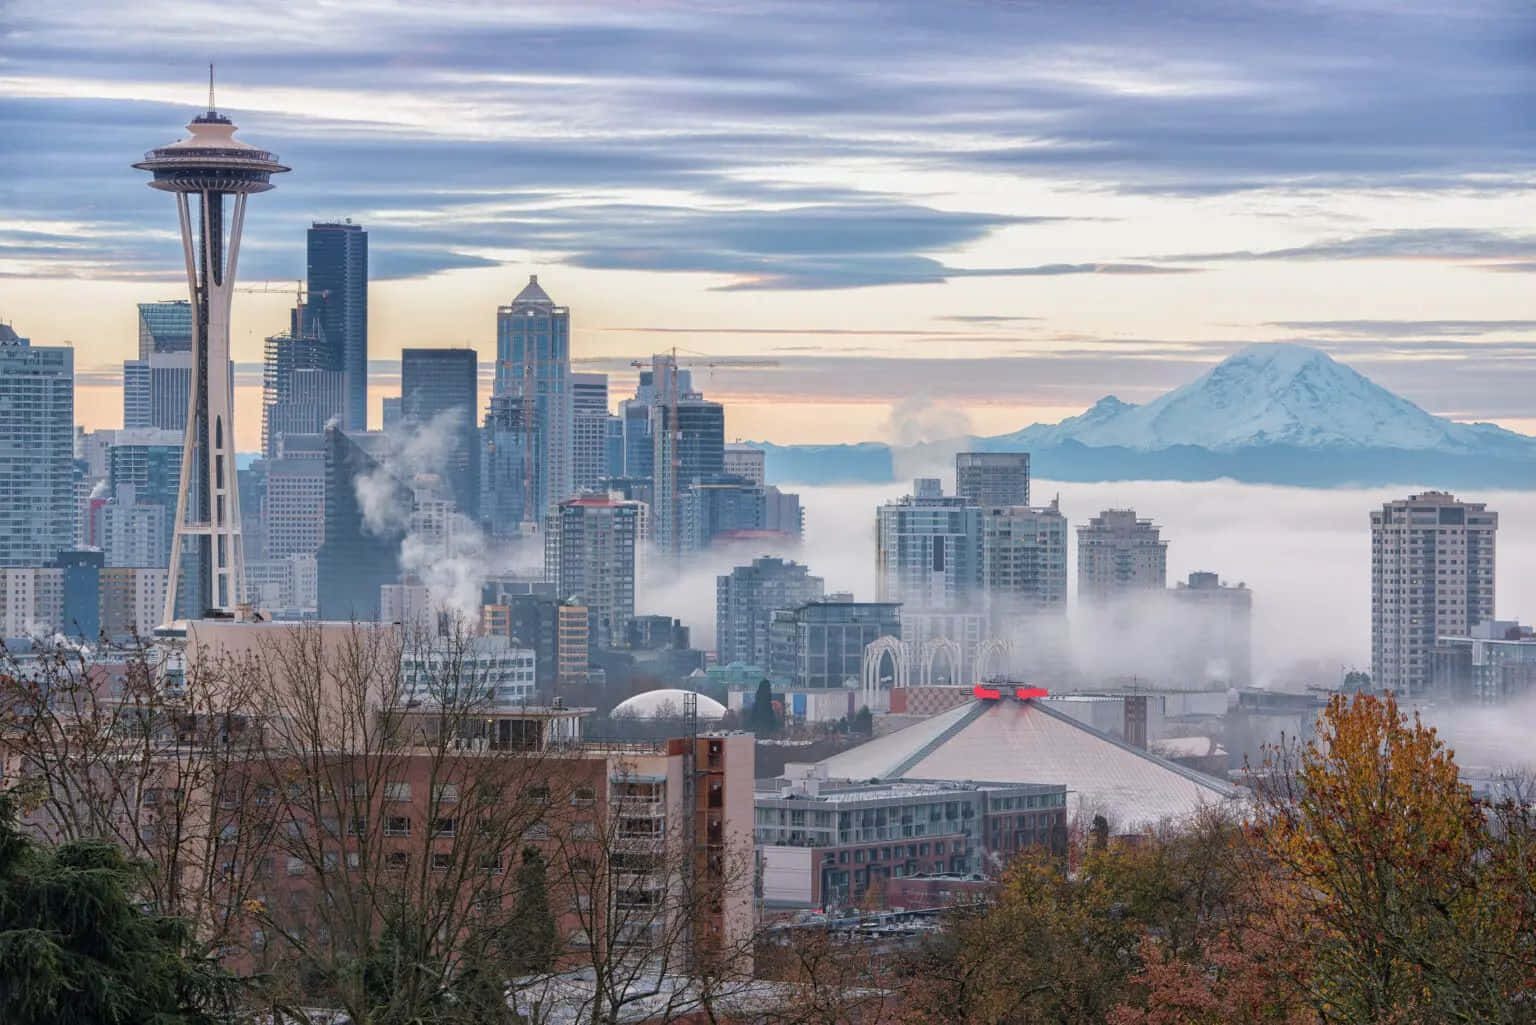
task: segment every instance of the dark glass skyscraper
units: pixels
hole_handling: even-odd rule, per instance
[[[480,500],[480,469],[479,434],[475,420],[477,401],[478,355],[472,348],[407,348],[402,350],[402,417],[404,423],[418,429],[440,418],[442,426],[451,431],[455,440],[442,471],[443,480],[451,489],[459,511],[472,519],[477,519]]]
[[[367,428],[368,308],[368,275],[367,232],[359,225],[347,221],[338,223],[313,223],[307,237],[308,301],[318,313],[325,337],[338,349],[345,378],[344,430],[361,431]]]
[[[319,618],[340,620],[376,618],[380,602],[380,586],[399,581],[398,561],[402,532],[395,524],[368,524],[358,492],[358,478],[369,477],[389,490],[388,501],[407,511],[411,506],[411,492],[400,483],[381,477],[381,466],[340,429],[329,427],[324,433],[325,482],[325,517],[324,540],[317,554]]]

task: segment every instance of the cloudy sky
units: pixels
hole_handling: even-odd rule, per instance
[[[573,314],[576,357],[625,380],[628,359],[662,349],[778,360],[776,367],[698,372],[700,385],[731,404],[727,432],[749,438],[851,440],[967,426],[990,434],[1076,412],[1106,392],[1142,402],[1254,339],[1310,340],[1435,412],[1536,431],[1536,14],[1517,0],[928,2],[504,3],[112,3],[0,0],[0,316],[39,344],[74,343],[81,372],[80,419],[91,427],[119,423],[118,364],[135,350],[134,302],[181,295],[172,203],[128,167],[146,148],[172,141],[202,101],[206,61],[218,62],[218,106],[295,170],[252,204],[239,274],[258,288],[236,298],[235,359],[258,362],[262,338],[284,326],[309,220],[351,217],[369,228],[374,269],[371,328],[377,399],[395,388],[402,345],[472,345],[493,358],[495,310],[533,273]],[[240,433],[248,446],[258,437],[253,369],[243,371]]]

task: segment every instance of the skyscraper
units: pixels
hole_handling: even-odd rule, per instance
[[[1029,505],[1030,491],[1030,469],[1029,454],[1024,452],[964,452],[956,454],[956,495],[984,507],[1020,507]]]
[[[569,341],[570,315],[568,307],[557,306],[540,286],[536,275],[531,275],[528,283],[509,305],[497,308],[498,333],[494,396],[511,395],[533,400],[534,425],[540,451],[527,464],[529,478],[524,485],[531,490],[540,518],[555,513],[560,503],[572,493],[573,471],[573,407]]]
[[[192,375],[193,306],[186,300],[138,303],[138,358],[124,363],[124,428],[149,427],[181,431],[185,429]]]
[[[1108,509],[1078,528],[1078,601],[1102,601],[1146,591],[1162,592],[1166,587],[1166,561],[1167,541],[1160,539],[1160,529],[1149,519],[1138,519],[1133,509]]]
[[[609,414],[608,409],[608,385],[606,373],[572,373],[571,378],[573,406],[572,434],[573,438],[572,486],[573,493],[584,492],[594,487],[598,481],[608,476],[607,439]]]
[[[765,467],[766,453],[764,449],[740,443],[732,443],[724,446],[723,457],[723,471],[727,474],[744,477],[760,485],[766,484]]]
[[[290,311],[289,331],[266,338],[263,371],[263,409],[262,440],[263,454],[269,460],[277,457],[281,437],[285,434],[319,434],[333,418],[344,418],[346,398],[346,381],[341,352],[327,338],[317,312],[310,306],[302,304]]]
[[[188,124],[189,138],[152,151],[135,167],[152,173],[151,187],[176,195],[191,293],[193,374],[171,563],[168,576],[166,620],[175,619],[184,537],[192,542],[189,554],[196,566],[195,585],[188,590],[188,617],[199,617],[210,611],[233,613],[244,596],[232,389],[229,374],[229,312],[247,196],[271,189],[271,175],[289,170],[274,155],[235,139],[233,123],[214,109],[211,79],[208,110]],[[224,221],[226,196],[233,197],[227,229]]]
[[[191,352],[193,345],[192,304],[187,300],[138,303],[138,359],[146,362],[152,353]]]
[[[339,365],[344,377],[345,405],[342,425],[345,430],[359,432],[367,429],[368,355],[368,235],[361,226],[348,220],[341,222],[315,222],[307,232],[307,293],[310,305],[316,310],[325,340],[339,352]]]
[[[473,348],[407,348],[402,350],[402,420],[418,431],[434,423],[449,433],[442,474],[460,512],[474,521],[479,516],[481,466],[480,433],[475,421],[478,404],[478,356]]]
[[[824,579],[810,575],[807,566],[775,557],[759,557],[748,565],[735,567],[730,573],[717,577],[716,610],[716,643],[717,661],[723,664],[740,662],[767,670],[770,654],[770,629],[774,611],[795,609],[824,595]]]
[[[1055,501],[1041,509],[1024,506],[988,506],[982,510],[982,567],[983,585],[994,632],[1006,632],[1018,618],[1044,612],[1065,613],[1067,598],[1068,524]]]
[[[1252,593],[1242,582],[1235,585],[1223,584],[1217,573],[1197,571],[1168,592],[1169,599],[1180,614],[1174,626],[1180,635],[1172,647],[1175,666],[1185,686],[1219,684],[1226,687],[1249,687],[1252,683],[1251,658],[1251,625]]]
[[[408,511],[412,508],[412,493],[400,483],[389,479],[380,465],[343,431],[333,425],[325,430],[324,540],[316,554],[318,583],[317,610],[321,619],[346,620],[373,620],[378,612],[381,586],[399,581],[399,548],[403,533],[398,517],[369,516],[359,496],[358,480],[366,477],[375,485],[366,490],[375,502],[388,502],[395,510]]]
[[[542,521],[531,484],[537,477],[531,463],[542,450],[539,444],[535,401],[515,395],[492,395],[482,430],[481,519],[489,533],[499,537],[515,537],[530,533],[539,527]]]
[[[693,481],[722,474],[724,463],[724,410],[721,404],[705,400],[699,394],[680,391],[680,373],[672,355],[657,355],[652,359],[656,396],[650,408],[655,508],[655,536],[659,550],[675,555],[684,549],[682,492]]]
[[[1472,628],[1495,617],[1495,546],[1499,515],[1480,503],[1460,502],[1452,494],[1431,491],[1388,503],[1371,513],[1372,543],[1372,672],[1374,685],[1412,698],[1425,694],[1432,680],[1433,654],[1438,637],[1469,636]]]
[[[636,580],[639,573],[639,541],[645,534],[643,519],[645,508],[641,503],[614,499],[607,496],[590,495],[562,501],[545,540],[545,578],[555,582],[559,598],[573,600],[589,609],[591,643],[600,648],[614,647],[623,637],[626,624],[634,614]]]
[[[44,566],[73,545],[77,519],[74,476],[73,348],[33,346],[7,325],[0,325],[0,566]]]
[[[880,602],[903,602],[904,611],[957,611],[980,607],[983,578],[982,553],[982,509],[962,498],[928,494],[913,494],[879,507],[877,514],[877,587]]]

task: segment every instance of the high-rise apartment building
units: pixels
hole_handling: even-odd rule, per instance
[[[935,494],[931,487],[914,487],[914,494],[881,506],[877,512],[877,592],[881,602],[901,602],[908,611],[957,611],[980,607],[983,578],[982,553],[982,509],[960,498]]]
[[[125,485],[112,494],[110,498],[93,502],[89,544],[103,551],[107,567],[166,567],[169,561],[169,518],[173,513],[162,505],[137,502],[135,486]]]
[[[77,523],[74,464],[73,348],[33,346],[7,325],[0,325],[0,566],[42,566],[50,563],[60,552],[73,546]]]
[[[355,432],[367,430],[368,354],[368,235],[362,227],[348,220],[340,223],[315,222],[307,232],[307,293],[310,305],[317,314],[325,340],[338,351],[344,380],[345,402],[342,428]]]
[[[8,568],[0,567],[0,638],[16,638],[48,635],[58,630],[64,619],[63,570],[55,565]]]
[[[1222,583],[1217,573],[1196,571],[1167,593],[1177,613],[1172,627],[1178,636],[1171,638],[1170,650],[1181,678],[1178,685],[1198,687],[1218,684],[1224,687],[1246,688],[1252,684],[1251,653],[1251,624],[1252,592],[1243,584],[1230,585]]]
[[[1032,508],[1024,505],[990,506],[982,509],[982,581],[994,633],[1004,633],[1020,617],[1044,612],[1062,613],[1066,610],[1068,574],[1068,524],[1054,500],[1048,507]]]
[[[985,507],[1028,506],[1030,498],[1030,467],[1029,454],[1024,452],[963,452],[956,455],[956,494],[961,498]]]
[[[560,503],[573,493],[573,404],[570,359],[570,313],[567,307],[557,306],[539,284],[536,275],[531,275],[529,282],[509,305],[497,308],[497,349],[494,396],[517,396],[533,402],[533,425],[539,449],[525,464],[528,476],[524,485],[533,494],[533,506],[540,518],[556,513]]]
[[[404,422],[418,431],[432,423],[446,433],[446,447],[441,473],[460,512],[473,520],[478,518],[481,480],[480,435],[475,420],[478,403],[478,355],[473,348],[407,348],[402,350],[402,414]]]
[[[1449,493],[1433,491],[1386,503],[1371,513],[1372,543],[1372,672],[1374,685],[1414,698],[1427,692],[1433,677],[1433,654],[1438,637],[1469,636],[1472,628],[1495,617],[1495,543],[1499,516],[1481,503],[1461,502]]]
[[[562,502],[545,538],[545,578],[556,583],[556,594],[588,608],[592,644],[601,648],[613,647],[623,638],[625,626],[634,613],[636,582],[640,567],[640,541],[646,534],[644,526],[645,507],[639,503],[590,494]]]
[[[108,567],[100,572],[100,626],[102,634],[112,639],[149,638],[160,624],[164,609],[167,569],[163,567]]]
[[[722,664],[739,662],[767,669],[770,652],[770,629],[774,611],[794,609],[824,596],[825,590],[823,578],[810,575],[807,566],[775,557],[759,557],[748,565],[735,567],[730,573],[717,577],[716,608],[716,643],[717,661]]]
[[[1147,591],[1160,592],[1166,588],[1166,563],[1167,541],[1160,539],[1160,529],[1149,519],[1138,519],[1133,509],[1108,509],[1078,528],[1078,601],[1103,601]]]
[[[119,430],[106,450],[107,495],[121,495],[125,489],[132,489],[135,504],[161,507],[164,511],[162,519],[163,549],[168,555],[171,549],[183,451],[183,436],[178,432],[166,429]]]
[[[192,348],[193,309],[189,299],[138,303],[138,359],[146,362],[152,353],[190,352]]]
[[[598,481],[608,476],[607,440],[609,415],[607,375],[602,373],[572,373],[571,378],[573,410],[572,429],[573,442],[572,483],[573,493],[581,493],[592,489]]]

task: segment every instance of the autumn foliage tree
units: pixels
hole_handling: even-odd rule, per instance
[[[1318,740],[1300,751],[1293,771],[1269,772],[1259,794],[1257,842],[1276,879],[1270,920],[1300,923],[1308,971],[1301,980],[1318,1015],[1331,1022],[1510,1022],[1531,1020],[1533,906],[1529,898],[1530,863],[1510,852],[1524,845],[1524,822],[1493,832],[1487,810],[1460,779],[1453,755],[1430,726],[1403,714],[1392,696],[1334,696],[1322,717]]]

